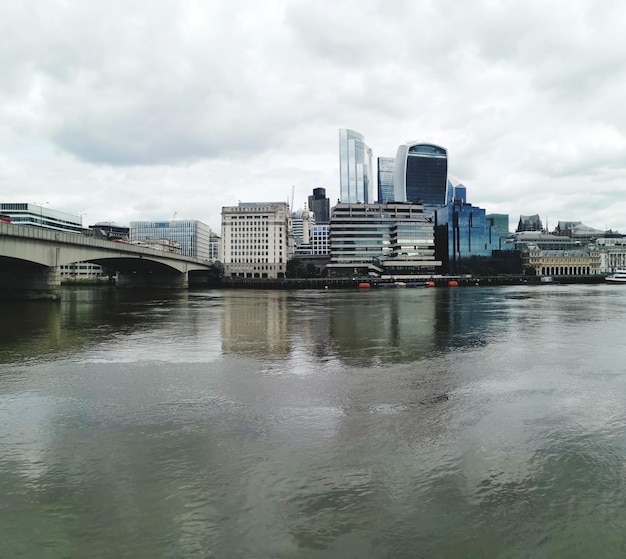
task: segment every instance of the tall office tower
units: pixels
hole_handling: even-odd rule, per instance
[[[372,188],[372,150],[365,144],[363,134],[347,129],[339,129],[340,180],[340,202],[345,203],[373,203]]]
[[[207,260],[211,259],[213,252],[210,242],[211,231],[209,226],[197,220],[173,220],[169,221],[134,221],[130,223],[130,241],[136,243],[155,243],[155,241],[168,241],[168,245],[162,243],[163,248],[179,246],[181,254]]]
[[[445,205],[447,200],[448,173],[447,168],[447,149],[433,144],[420,142],[411,142],[399,146],[395,160],[394,179],[394,192],[396,201],[404,201],[422,203],[426,211],[433,211]]]
[[[378,157],[378,203],[385,204],[394,201],[394,183],[393,183],[395,164],[395,158],[385,157]]]
[[[293,255],[293,239],[291,218],[288,204],[284,202],[268,202],[246,203],[239,202],[238,206],[222,207],[222,258],[225,276],[245,278],[284,278],[288,261]]]
[[[326,192],[325,188],[313,188],[313,194],[308,196],[308,206],[315,216],[315,222],[319,224],[328,223],[330,218],[330,201],[326,196]]]

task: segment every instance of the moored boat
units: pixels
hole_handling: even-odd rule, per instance
[[[607,282],[616,283],[626,283],[626,269],[616,269],[613,274],[606,277],[605,279]]]

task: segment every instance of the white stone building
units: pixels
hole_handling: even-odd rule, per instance
[[[289,208],[287,202],[266,202],[244,203],[240,202],[237,206],[222,207],[222,259],[225,277],[242,278],[285,278],[288,260],[293,256],[294,246]]]

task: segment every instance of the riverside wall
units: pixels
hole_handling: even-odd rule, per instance
[[[392,286],[396,280],[373,278],[296,278],[274,279],[246,278],[224,278],[213,287],[228,288],[271,289],[357,289],[361,283],[368,283],[372,288]],[[604,275],[553,276],[550,281],[537,276],[508,275],[510,276],[438,276],[401,280],[408,286],[434,281],[435,287],[449,287],[451,282],[456,282],[458,286],[537,285],[572,284],[591,284],[604,283]]]

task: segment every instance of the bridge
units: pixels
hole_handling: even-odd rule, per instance
[[[78,262],[90,262],[100,265],[116,272],[116,286],[123,287],[187,288],[189,284],[189,273],[208,272],[214,268],[212,262],[182,255],[124,243],[98,239],[77,234],[4,223],[0,223],[0,295],[4,298],[20,298],[55,299],[59,297],[61,281],[60,267]]]

